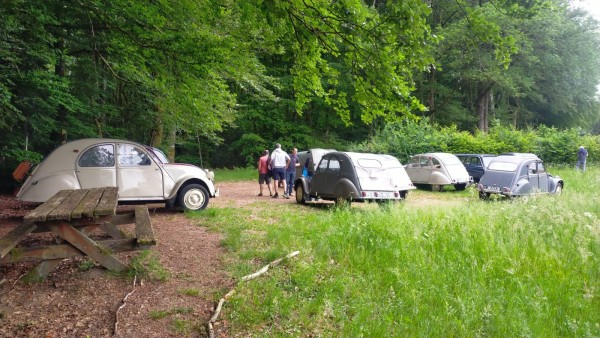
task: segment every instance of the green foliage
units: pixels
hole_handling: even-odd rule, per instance
[[[133,279],[135,277],[141,279],[145,279],[153,281],[166,281],[170,276],[169,272],[161,265],[159,260],[155,253],[149,250],[144,250],[134,257],[132,259],[130,263],[130,267],[127,271],[127,276]]]
[[[95,263],[94,261],[90,259],[88,259],[81,261],[78,265],[78,270],[83,272],[91,270],[95,265]]]
[[[576,160],[576,153],[580,145],[584,145],[589,152],[588,162],[598,162],[597,156],[599,149],[600,136],[595,136],[583,133],[577,129],[560,130],[542,126],[538,128],[524,131],[502,125],[498,122],[491,128],[489,133],[476,132],[474,135],[464,131],[459,131],[456,126],[444,127],[429,124],[426,120],[415,122],[411,120],[405,120],[400,123],[386,125],[384,129],[376,134],[368,141],[351,146],[353,150],[360,151],[391,154],[397,157],[402,163],[406,163],[410,156],[414,154],[439,151],[454,153],[475,153],[498,154],[505,152],[518,152],[535,153],[546,162],[556,164],[573,164]]]

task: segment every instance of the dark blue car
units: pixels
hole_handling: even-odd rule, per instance
[[[455,154],[461,161],[465,167],[470,176],[472,176],[474,182],[477,183],[481,178],[484,174],[486,169],[489,164],[496,156],[489,154]]]

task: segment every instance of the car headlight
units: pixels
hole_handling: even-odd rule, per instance
[[[214,181],[214,176],[215,176],[214,172],[207,169],[204,169],[204,170],[206,173],[208,179],[212,181]]]

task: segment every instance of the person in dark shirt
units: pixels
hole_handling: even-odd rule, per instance
[[[296,171],[296,167],[300,166],[299,159],[297,152],[297,148],[293,148],[292,152],[289,156],[290,160],[286,169],[286,177],[287,191],[286,198],[292,195],[293,190]]]
[[[586,162],[588,154],[587,150],[583,147],[585,146],[580,146],[580,147],[577,153],[577,160],[576,169],[580,169],[584,172],[585,172],[586,166]]]

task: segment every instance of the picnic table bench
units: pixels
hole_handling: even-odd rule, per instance
[[[115,271],[125,270],[127,265],[118,260],[112,253],[140,250],[156,244],[147,206],[137,206],[132,212],[117,214],[118,192],[116,187],[62,190],[30,212],[24,218],[24,222],[0,239],[0,264],[20,262],[30,260],[42,260],[25,278],[29,280],[42,279],[65,258],[88,256],[107,269]],[[37,247],[16,247],[19,243],[34,231],[39,232],[53,232],[59,236],[55,244]],[[93,240],[89,235],[98,229],[109,235],[111,239]],[[124,233],[118,226],[135,223],[135,236]]]

